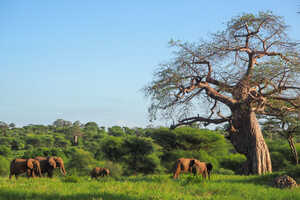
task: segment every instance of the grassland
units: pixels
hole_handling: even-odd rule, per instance
[[[262,199],[286,200],[291,199],[300,199],[300,188],[290,189],[278,189],[271,186],[273,180],[275,175],[261,176],[248,176],[226,175],[214,175],[210,181],[204,181],[199,178],[191,177],[187,175],[182,177],[178,180],[171,179],[169,175],[156,175],[152,176],[142,176],[98,179],[99,180],[92,180],[88,177],[78,177],[56,178],[50,179],[46,178],[34,179],[20,178],[16,181],[15,179],[10,180],[6,177],[0,178],[0,200],[16,200],[20,199],[33,200],[41,199],[46,200],[53,199],[58,200],[62,199],[83,200],[155,200],[161,199],[172,200],[178,200],[217,199],[253,199],[257,200]]]

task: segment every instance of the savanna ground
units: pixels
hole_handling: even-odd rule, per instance
[[[272,187],[272,182],[276,176],[276,174],[261,176],[218,175],[214,174],[210,181],[204,181],[200,178],[187,175],[181,176],[179,180],[174,180],[168,175],[137,176],[131,177],[109,178],[104,178],[96,180],[92,180],[88,177],[58,177],[51,179],[46,178],[34,179],[29,179],[22,177],[16,181],[13,177],[12,181],[5,177],[0,178],[0,199],[7,200],[30,199],[34,200],[41,199],[45,200],[50,199],[95,200],[152,200],[156,199],[177,200],[216,199],[253,199],[257,200],[262,199],[274,199],[278,200],[282,199],[286,200],[291,199],[300,199],[300,188],[290,189],[279,189]]]

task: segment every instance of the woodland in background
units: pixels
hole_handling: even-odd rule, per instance
[[[9,163],[14,158],[27,158],[39,156],[59,156],[64,159],[67,172],[68,175],[88,175],[89,171],[95,166],[102,166],[111,169],[112,176],[143,174],[153,174],[170,173],[175,160],[181,157],[191,157],[214,164],[213,173],[226,174],[240,174],[242,165],[246,160],[245,156],[236,152],[233,146],[226,138],[225,131],[226,127],[217,127],[214,131],[197,127],[186,126],[172,130],[165,127],[133,128],[115,126],[107,128],[98,126],[96,122],[90,122],[83,124],[78,121],[73,123],[62,119],[58,119],[51,125],[28,125],[18,129],[13,123],[8,124],[0,121],[0,175],[4,176],[8,176],[9,172]],[[282,135],[279,129],[275,130],[270,127],[269,123],[265,123],[263,130],[264,136],[269,147],[274,171],[280,171],[293,168],[298,169],[295,165],[295,161],[287,140]],[[300,150],[300,138],[295,131],[294,136],[295,145],[296,149]]]

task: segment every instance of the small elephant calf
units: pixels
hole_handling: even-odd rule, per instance
[[[100,175],[101,177],[108,176],[110,173],[109,169],[106,168],[96,167],[91,171],[90,176],[91,174],[91,178],[95,178],[97,179]]]

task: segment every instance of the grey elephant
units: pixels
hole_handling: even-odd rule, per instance
[[[16,179],[17,179],[20,174],[27,173],[27,177],[36,177],[36,175],[41,177],[42,175],[39,161],[31,158],[29,159],[15,158],[17,159],[12,160],[10,164],[10,170],[9,179],[11,179],[14,174]]]
[[[63,159],[60,157],[41,157],[39,156],[34,158],[37,160],[39,160],[42,174],[48,173],[47,174],[47,176],[50,178],[54,177],[53,176],[53,172],[55,168],[60,168],[61,173],[65,176],[66,175],[66,171],[64,165]]]
[[[96,167],[95,168],[94,167],[90,173],[91,177],[92,178],[96,178],[96,180],[99,176],[101,177],[108,176],[110,174],[110,170],[106,168]]]

